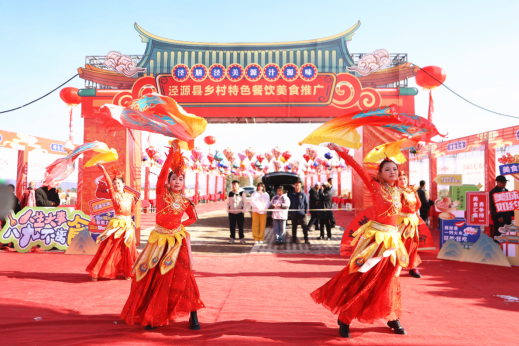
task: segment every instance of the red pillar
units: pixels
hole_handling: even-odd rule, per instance
[[[77,200],[75,208],[75,210],[81,210],[82,208],[82,203],[83,183],[83,175],[84,171],[83,164],[84,160],[85,159],[82,158],[78,159],[78,174],[77,195]]]
[[[437,175],[437,159],[434,151],[429,151],[429,170],[430,192],[430,199],[436,202],[437,196],[437,184],[434,179]],[[431,228],[435,229],[439,228],[437,216],[433,216],[431,218]],[[434,215],[435,213],[434,208],[430,208],[434,210],[429,215]]]
[[[199,183],[198,179],[199,177],[199,173],[195,173],[195,189],[194,200],[194,204],[197,205],[198,203],[199,194],[198,196]]]
[[[210,194],[209,190],[209,186],[210,180],[209,174],[207,174],[206,179],[206,195],[209,195]]]
[[[144,200],[147,200],[149,203],[149,185],[150,169],[151,168],[147,167],[145,169],[145,175],[144,194]],[[144,212],[147,213],[149,212],[149,207],[145,207],[147,208],[144,208]]]
[[[484,191],[489,192],[495,186],[496,170],[495,168],[496,152],[495,148],[492,143],[489,143],[488,138],[484,145],[485,155],[484,154],[485,162],[485,184]]]
[[[338,192],[337,195],[340,196],[342,195],[342,190],[341,185],[342,181],[341,176],[342,176],[341,171],[337,170],[337,180],[338,180],[337,184],[338,188]]]
[[[23,194],[27,188],[27,180],[28,158],[28,150],[18,150],[17,170],[16,193],[17,197],[20,199],[22,198]]]

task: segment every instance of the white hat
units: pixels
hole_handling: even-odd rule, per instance
[[[317,182],[313,185],[322,185],[322,183],[318,182]]]

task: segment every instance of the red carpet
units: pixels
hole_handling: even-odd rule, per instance
[[[95,344],[142,345],[154,343],[180,345],[265,345],[284,344],[311,345],[334,344],[371,345],[517,345],[517,322],[519,318],[519,303],[507,302],[496,295],[519,297],[519,269],[437,260],[433,253],[422,253],[424,262],[421,268],[424,277],[420,280],[409,277],[406,272],[402,276],[404,314],[401,320],[409,335],[405,336],[394,335],[381,320],[374,325],[352,324],[352,340],[339,339],[336,319],[328,311],[311,301],[309,293],[327,280],[345,265],[346,261],[336,256],[294,255],[251,255],[195,256],[196,276],[206,308],[199,312],[202,330],[195,332],[188,330],[187,318],[146,333],[141,326],[128,326],[117,317],[129,293],[130,282],[122,280],[108,280],[92,282],[84,269],[92,257],[44,253],[22,254],[3,252],[0,256],[0,345],[91,345]]]

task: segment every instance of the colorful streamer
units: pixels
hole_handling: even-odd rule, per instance
[[[420,141],[431,142],[431,138],[437,135],[442,136],[431,122],[417,115],[409,115],[397,112],[396,105],[388,106],[364,111],[353,115],[351,114],[344,115],[331,120],[321,126],[308,135],[304,140],[299,143],[301,145],[304,143],[318,145],[322,143],[332,142],[347,148],[358,149],[363,145],[360,143],[361,137],[357,132],[356,129],[361,126],[365,125],[385,128],[403,138],[411,137],[416,142]]]
[[[76,148],[66,157],[58,159],[48,166],[42,183],[43,186],[56,187],[60,185],[65,179],[71,175],[75,168],[74,161],[82,154],[89,151],[93,151],[101,153],[101,154],[95,156],[86,163],[85,167],[89,167],[99,163],[103,163],[115,161],[119,158],[116,149],[110,149],[105,143],[96,141],[90,143],[86,143]]]
[[[158,133],[168,137],[172,137],[188,143],[187,147],[191,151],[194,147],[194,139],[200,135],[205,131],[208,122],[203,118],[188,113],[171,98],[155,94],[151,94],[133,100],[128,107],[117,106],[112,104],[106,104],[100,108],[102,113],[112,119],[108,122],[104,126],[117,128],[121,126],[132,129]]]

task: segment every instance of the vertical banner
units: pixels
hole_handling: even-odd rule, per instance
[[[489,226],[489,194],[486,192],[467,192],[466,195],[467,204],[466,208],[467,218],[466,216],[468,226]]]

